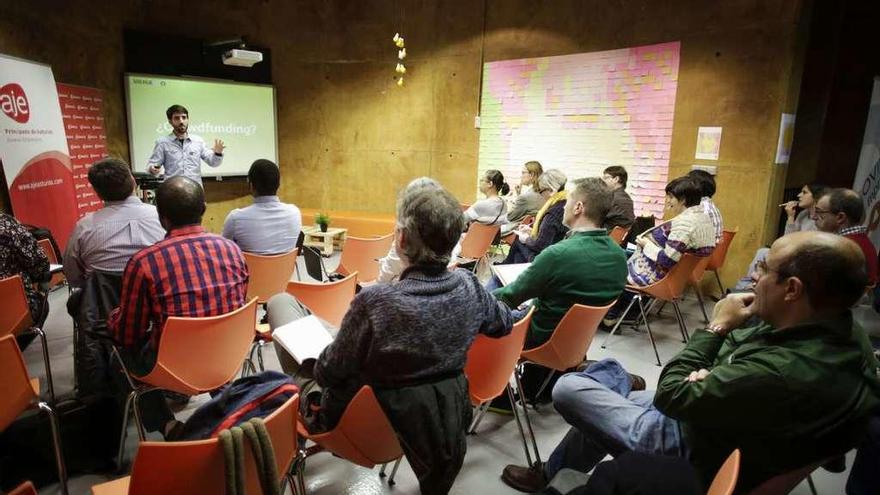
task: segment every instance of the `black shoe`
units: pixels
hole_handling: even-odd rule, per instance
[[[538,464],[529,467],[514,465],[507,465],[504,469],[501,477],[503,482],[509,486],[517,490],[528,493],[533,493],[538,492],[546,488],[548,481],[543,470],[543,464]]]
[[[165,431],[162,432],[165,441],[173,441],[177,440],[182,436],[184,428],[184,423],[177,420],[171,420],[166,427]]]

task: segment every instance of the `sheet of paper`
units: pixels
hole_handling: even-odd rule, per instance
[[[62,271],[63,267],[61,264],[50,264],[49,267],[50,269],[50,273],[54,274]]]
[[[308,359],[317,359],[323,349],[333,341],[333,337],[316,316],[310,315],[277,328],[272,335],[273,341],[277,342],[294,357],[297,362],[301,364]]]
[[[504,286],[508,285],[514,281],[522,273],[532,264],[530,263],[521,263],[519,264],[495,265],[491,266],[492,271],[499,279]]]
[[[706,160],[718,160],[720,152],[720,147],[722,132],[722,127],[704,127],[700,126],[698,130],[695,158]]]

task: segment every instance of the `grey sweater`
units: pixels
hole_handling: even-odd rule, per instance
[[[352,391],[365,384],[381,387],[401,386],[422,383],[451,376],[463,371],[467,352],[477,333],[499,338],[511,332],[513,321],[510,310],[491,295],[470,272],[460,269],[451,272],[443,269],[429,273],[414,267],[403,272],[398,283],[365,287],[354,299],[342,323],[336,339],[322,352],[315,366],[315,378],[321,387]]]

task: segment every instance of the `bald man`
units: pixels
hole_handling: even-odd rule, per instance
[[[196,182],[180,175],[165,181],[159,188],[156,197],[159,220],[168,233],[163,240],[136,253],[127,264],[123,275],[120,306],[111,313],[108,322],[109,331],[120,346],[121,354],[128,370],[136,375],[146,375],[154,366],[163,325],[168,316],[200,317],[222,315],[244,306],[248,280],[248,271],[239,247],[232,241],[205,231],[200,222],[206,208],[203,188]],[[169,440],[180,426],[159,394],[150,393],[140,400],[144,425],[148,431],[161,431]]]
[[[877,252],[872,241],[868,236],[866,226],[862,225],[862,220],[864,216],[864,203],[862,197],[855,191],[844,188],[837,188],[828,190],[818,198],[811,217],[820,231],[834,233],[849,238],[859,245],[865,257],[868,276],[868,285],[876,285],[878,273]]]
[[[537,491],[562,467],[587,472],[608,453],[616,456],[627,451],[688,457],[700,471],[704,483],[709,483],[724,459],[735,449],[743,451],[738,490],[747,491],[774,475],[846,452],[863,437],[868,416],[880,403],[879,367],[863,330],[854,322],[849,308],[861,297],[866,283],[865,260],[858,246],[846,238],[826,233],[798,232],[776,240],[755,274],[755,293],[730,295],[717,304],[709,327],[695,332],[684,350],[664,367],[656,392],[630,392],[629,383],[614,383],[589,376],[589,371],[564,375],[553,390],[554,406],[573,427],[541,469],[509,466],[502,476],[508,484],[525,491]],[[758,316],[765,322],[755,327],[738,329],[751,316]]]

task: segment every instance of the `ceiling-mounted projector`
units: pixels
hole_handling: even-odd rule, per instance
[[[232,49],[225,52],[222,56],[222,64],[245,67],[251,67],[255,64],[263,60],[263,56],[261,52],[241,49]]]

